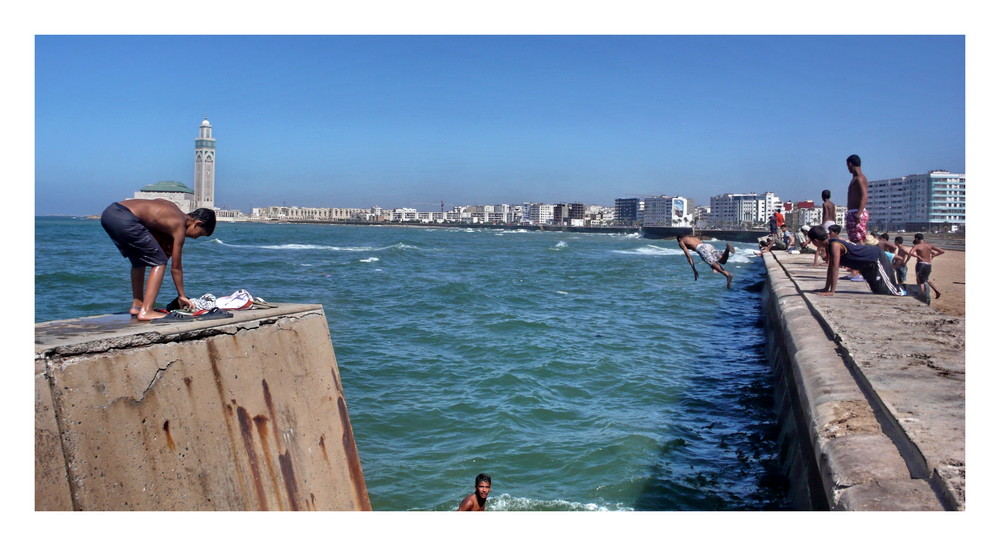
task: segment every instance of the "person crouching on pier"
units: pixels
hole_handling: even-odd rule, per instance
[[[202,208],[186,214],[174,203],[164,199],[129,199],[111,204],[102,213],[101,224],[122,255],[131,261],[132,306],[129,313],[141,321],[159,319],[166,315],[153,309],[169,260],[172,279],[178,293],[178,300],[183,308],[192,305],[186,297],[183,280],[182,253],[185,239],[212,235],[217,220],[214,210]],[[146,267],[150,268],[148,281],[143,283]]]
[[[824,249],[828,256],[828,268],[826,284],[819,295],[831,295],[835,293],[838,279],[838,270],[842,265],[858,271],[867,283],[874,294],[903,296],[907,293],[896,284],[894,270],[884,251],[877,246],[852,243],[836,237],[831,237],[822,226],[813,226],[809,232],[809,239],[819,249]]]

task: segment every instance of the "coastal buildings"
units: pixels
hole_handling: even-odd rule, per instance
[[[934,231],[956,231],[965,227],[965,175],[942,170],[933,170],[923,174],[915,174],[889,179],[869,181],[868,209],[870,215],[869,226],[883,230]]]
[[[633,197],[631,198],[616,198],[614,202],[614,221],[615,225],[626,226],[634,226],[641,225],[642,215],[641,217],[643,201],[638,198]]]
[[[785,212],[786,223],[793,231],[805,225],[811,226],[822,225],[822,204],[818,205],[811,200],[807,200],[801,202],[795,203]],[[846,210],[846,206],[836,206],[836,223],[843,226]]]
[[[710,198],[711,215],[708,223],[710,227],[725,229],[738,229],[766,225],[770,215],[775,209],[783,206],[781,201],[772,191],[762,193],[728,193],[714,196]]]
[[[532,225],[545,225],[551,223],[554,216],[554,205],[530,202],[523,204],[524,223]]]
[[[214,199],[215,169],[216,143],[212,135],[212,127],[207,117],[201,123],[198,137],[195,141],[194,160],[194,195],[193,204],[194,208],[215,208]]]
[[[691,200],[680,196],[655,195],[642,197],[616,198],[613,213],[613,224],[618,226],[675,227],[690,227],[693,223],[693,206]]]
[[[372,210],[368,209],[336,208],[301,207],[287,206],[271,206],[260,208],[253,208],[250,219],[259,220],[298,221],[306,220],[311,221],[327,221],[331,222],[363,219]]]
[[[688,212],[688,200],[682,197],[660,196],[644,198],[644,214],[642,224],[645,227],[691,227],[691,216]]]

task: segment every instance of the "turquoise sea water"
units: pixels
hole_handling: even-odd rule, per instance
[[[697,283],[675,240],[646,240],[636,236],[481,229],[424,229],[363,226],[220,224],[212,237],[187,241],[184,258],[187,295],[227,295],[242,287],[270,301],[320,303],[325,307],[371,502],[375,510],[454,510],[480,471],[493,475],[490,510],[755,510],[787,508],[777,456],[771,373],[764,359],[760,312],[763,266],[744,243],[726,267],[736,275],[732,291],[695,256],[701,277]],[[37,218],[36,222],[35,309],[37,321],[126,311],[130,300],[129,267],[95,219]],[[164,304],[176,295],[168,274],[158,303]]]

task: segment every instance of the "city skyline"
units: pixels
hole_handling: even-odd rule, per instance
[[[577,202],[606,205],[628,195],[683,195],[701,205],[722,192],[774,192],[787,201],[814,200],[827,187],[842,201],[848,175],[843,159],[858,152],[868,178],[888,178],[940,169],[965,173],[965,42],[963,36],[37,36],[36,41],[36,214],[90,214],[156,180],[175,180],[192,186],[191,143],[204,116],[212,121],[218,143],[216,206],[242,210],[271,205],[366,208],[370,206],[432,208],[428,203],[473,204],[536,202]],[[195,50],[212,52],[219,59],[206,74],[192,77],[190,59]]]

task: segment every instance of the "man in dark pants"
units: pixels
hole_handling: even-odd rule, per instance
[[[941,293],[929,279],[931,274],[933,258],[939,256],[945,251],[937,247],[926,242],[922,233],[918,233],[914,235],[913,246],[908,252],[909,256],[916,258],[917,262],[916,268],[917,284],[921,294],[922,299],[929,305],[931,301],[929,287],[935,291],[935,299],[940,298]]]
[[[844,266],[857,270],[868,283],[872,292],[877,294],[902,296],[907,293],[896,284],[892,265],[883,250],[874,245],[859,245],[831,236],[820,225],[810,228],[809,237],[815,247],[825,249],[828,255],[828,268],[826,284],[819,295],[833,295],[836,291],[839,267]]]
[[[216,221],[215,211],[202,208],[186,214],[174,203],[164,199],[132,199],[110,204],[102,214],[101,224],[123,256],[131,261],[132,306],[129,313],[143,321],[162,318],[165,314],[152,310],[163,280],[167,262],[171,260],[171,275],[178,293],[178,302],[183,307],[191,305],[185,294],[181,256],[185,239],[212,235]],[[146,267],[150,267],[148,282],[143,283]]]

